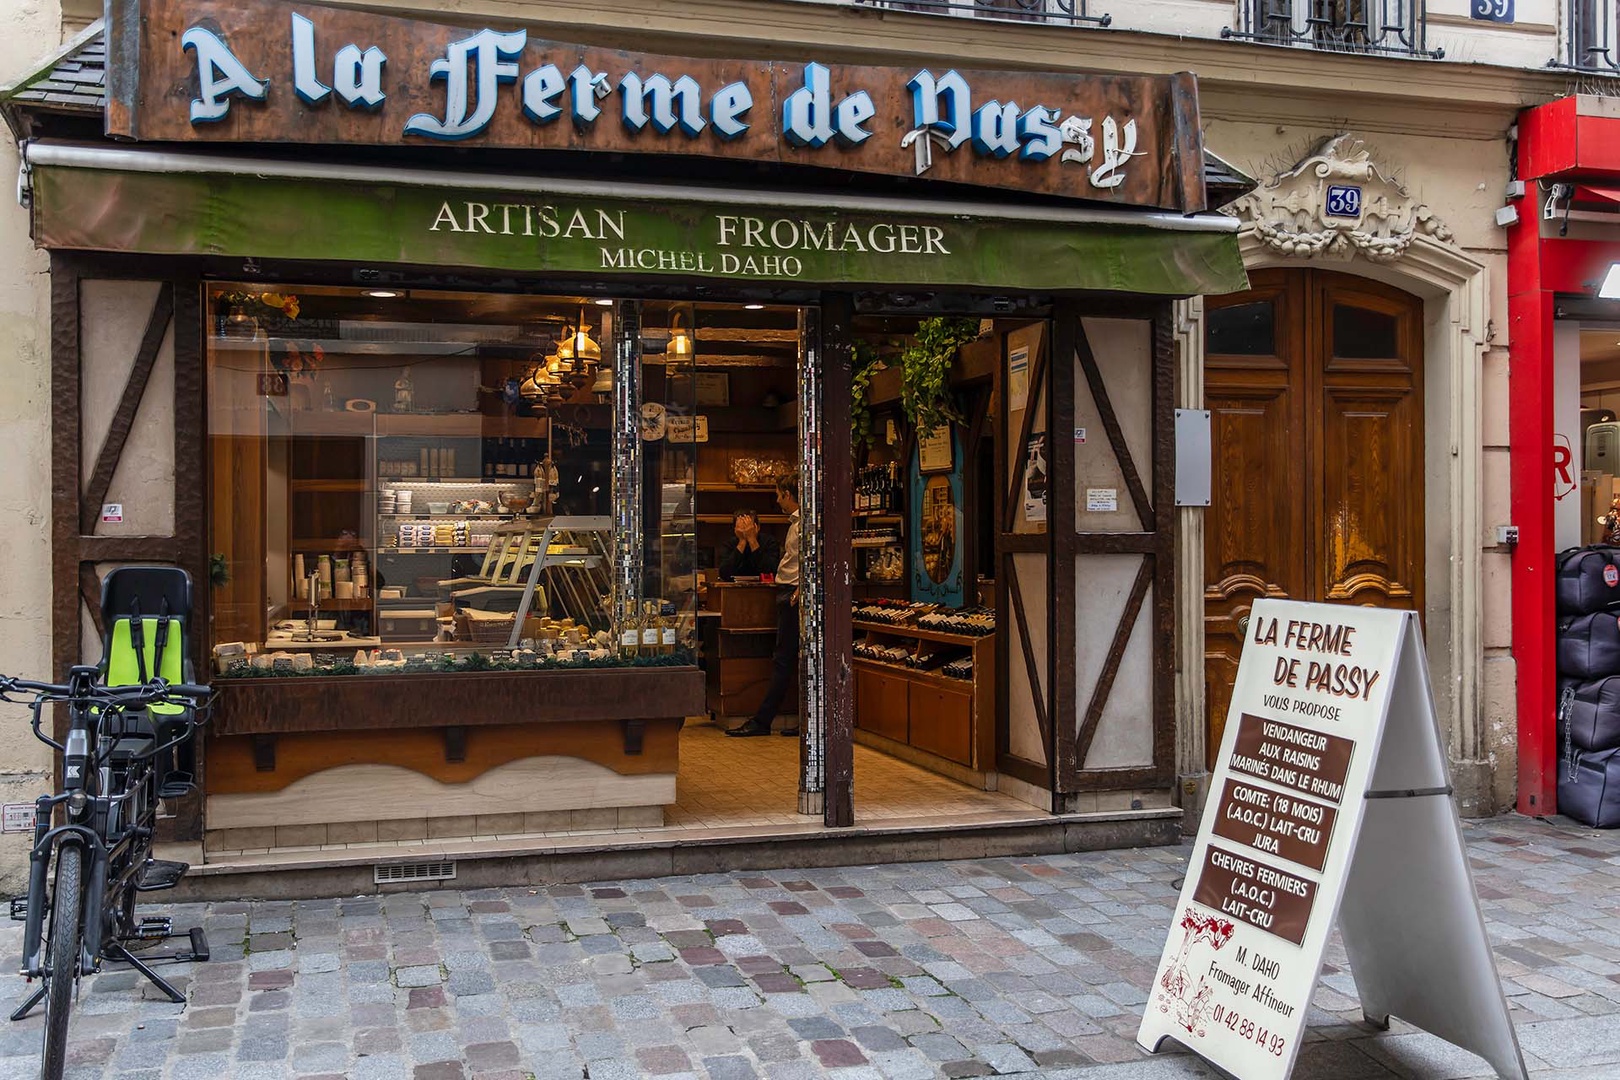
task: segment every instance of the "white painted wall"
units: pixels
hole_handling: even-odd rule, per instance
[[[1507,25],[1474,20],[1470,16],[1472,0],[1427,0],[1427,48],[1443,50],[1445,62],[1498,65],[1531,69],[1545,67],[1549,60],[1562,56],[1563,10],[1566,0],[1515,0],[1515,22]],[[1053,33],[1105,34],[1126,31],[1141,31],[1184,38],[1220,38],[1223,29],[1241,27],[1239,3],[1234,0],[1090,0],[1088,11],[1094,16],[1109,15],[1112,21],[1108,28],[1052,26]],[[868,0],[801,0],[805,2],[872,8]],[[951,0],[964,8],[953,16],[970,19],[971,0]],[[1273,51],[1276,47],[1234,41],[1234,47]]]
[[[0,664],[0,673],[45,677],[50,673],[50,480],[49,289],[46,256],[33,250],[28,216],[9,195],[0,200],[0,388],[0,509]],[[53,52],[61,40],[61,11],[57,0],[0,0],[0,22],[8,31],[0,36],[0,82],[7,82]],[[25,710],[0,706],[0,803],[29,802],[43,789],[51,759],[45,747],[27,734]],[[0,835],[0,894],[12,895],[24,889],[27,845],[22,834]],[[0,176],[15,177],[18,167],[16,144],[4,137],[0,142]]]

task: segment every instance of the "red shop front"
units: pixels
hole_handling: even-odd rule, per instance
[[[1514,150],[1517,184],[1508,194],[1518,219],[1508,226],[1510,370],[1511,501],[1518,539],[1512,558],[1513,649],[1517,668],[1517,719],[1519,756],[1518,811],[1537,816],[1556,813],[1559,758],[1555,585],[1557,552],[1600,539],[1597,519],[1615,498],[1620,444],[1620,101],[1572,95],[1522,112]]]

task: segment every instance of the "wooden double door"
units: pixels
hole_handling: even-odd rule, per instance
[[[1213,489],[1205,527],[1205,624],[1209,762],[1213,764],[1224,726],[1251,604],[1262,596],[1422,610],[1424,542],[1423,337],[1421,300],[1397,289],[1350,275],[1314,269],[1252,271],[1250,291],[1206,300],[1205,398],[1212,415]]]

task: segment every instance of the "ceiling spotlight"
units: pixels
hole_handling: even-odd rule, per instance
[[[607,307],[611,306],[616,302],[612,299],[608,298],[599,298],[594,301],[596,305]]]
[[[400,294],[396,291],[380,289],[374,290],[367,290],[365,295],[372,298],[385,299],[397,298]]]

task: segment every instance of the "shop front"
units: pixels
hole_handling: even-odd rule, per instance
[[[735,825],[716,807],[754,800],[753,826],[868,824],[864,763],[933,785],[912,818],[936,817],[955,791],[1038,815],[1115,811],[1120,842],[1174,836],[1174,298],[1243,288],[1234,221],[1211,215],[1191,77],[1089,78],[647,56],[532,39],[520,28],[456,27],[305,5],[145,2],[112,10],[105,126],[14,100],[36,243],[52,253],[56,475],[54,648],[58,665],[76,658],[97,614],[82,602],[110,563],[171,560],[205,582],[189,645],[221,691],[201,757],[201,798],[182,808],[176,827],[218,865],[293,849],[371,861],[499,841],[508,855],[547,837]],[[773,713],[783,625],[797,625],[800,674]],[[752,718],[798,739],[727,739],[722,732]]]
[[[1588,667],[1560,649],[1560,638],[1574,640],[1590,631],[1588,606],[1555,594],[1558,554],[1574,547],[1620,541],[1616,480],[1620,450],[1620,356],[1620,230],[1620,111],[1605,99],[1573,95],[1527,110],[1518,118],[1516,156],[1516,221],[1509,226],[1509,297],[1511,328],[1512,519],[1517,532],[1513,563],[1514,650],[1518,666],[1519,812],[1540,816],[1563,812],[1586,818],[1596,809],[1606,770],[1620,777],[1619,739],[1600,733],[1590,739],[1566,722],[1582,709],[1586,690],[1614,673],[1603,661]],[[1607,824],[1620,821],[1620,807],[1609,796]]]

